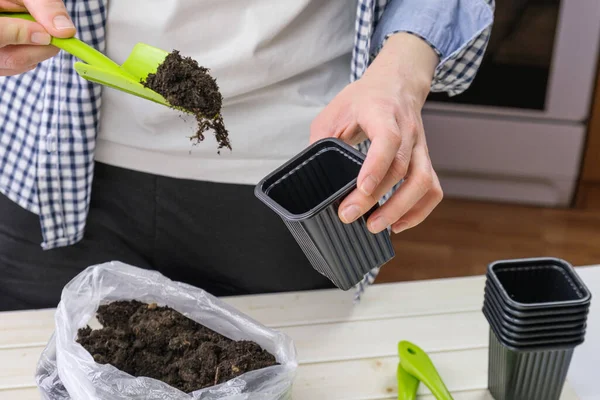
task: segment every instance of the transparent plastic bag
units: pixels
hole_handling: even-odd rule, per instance
[[[127,399],[162,400],[274,400],[291,398],[291,388],[297,367],[296,352],[292,340],[283,333],[267,328],[206,292],[189,285],[172,281],[157,272],[145,270],[119,262],[109,262],[86,269],[65,286],[55,316],[55,330],[37,365],[36,380],[44,400],[123,400]],[[275,356],[280,365],[249,372],[222,384],[186,394],[158,380],[142,377],[136,378],[109,365],[98,365],[92,357],[76,340],[78,330],[94,318],[99,305],[114,301],[133,299],[149,303],[155,302],[159,305],[167,305],[186,316],[233,340],[252,340]]]

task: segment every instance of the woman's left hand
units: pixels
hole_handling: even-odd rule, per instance
[[[364,74],[362,78],[352,83],[339,93],[314,121],[311,127],[311,143],[327,137],[336,137],[354,146],[368,138],[372,141],[357,182],[357,189],[348,195],[339,207],[339,218],[346,223],[351,223],[368,211],[395,185],[403,179],[403,184],[385,204],[369,217],[368,227],[371,232],[378,233],[390,226],[395,233],[414,227],[423,221],[442,200],[443,194],[439,181],[430,161],[421,115],[421,111],[429,91],[438,56],[428,44],[416,36],[406,33],[398,33],[389,38],[379,54]]]

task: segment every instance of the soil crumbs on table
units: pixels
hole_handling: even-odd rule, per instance
[[[222,97],[215,79],[209,73],[208,69],[199,65],[197,61],[187,57],[182,57],[179,51],[173,50],[159,66],[155,74],[150,74],[142,84],[161,95],[175,108],[180,108],[194,115],[198,123],[198,127],[195,135],[190,138],[197,144],[204,139],[204,133],[209,129],[213,130],[220,149],[225,147],[231,149],[231,143],[221,115]]]
[[[160,380],[186,393],[225,382],[246,372],[278,364],[274,357],[255,343],[250,341],[233,341],[188,318],[169,307],[160,307],[155,304],[147,304],[137,301],[117,301],[99,307],[97,314],[98,321],[104,326],[100,329],[93,330],[88,326],[79,330],[77,340],[93,357],[95,361],[101,364],[109,364],[136,377],[148,377]]]

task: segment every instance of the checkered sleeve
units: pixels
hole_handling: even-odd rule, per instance
[[[431,91],[446,92],[452,96],[460,93],[467,89],[473,80],[483,57],[489,38],[494,18],[493,14],[494,0],[390,0],[382,16],[378,22],[371,41],[370,60],[373,60],[389,37],[398,32],[406,32],[420,37],[438,54],[440,61],[435,71],[431,86]]]
[[[86,81],[77,75],[73,65],[76,59],[62,50],[57,56],[43,62],[33,71],[16,76],[0,78],[0,192],[26,209],[39,215],[43,240],[42,248],[49,249],[72,244],[82,239],[89,207],[94,163],[93,156],[99,119],[101,95],[101,87]],[[106,0],[66,0],[65,5],[77,28],[77,36],[83,41],[103,52],[106,15]]]
[[[431,88],[432,92],[446,92],[451,96],[459,94],[465,91],[470,85],[474,79],[483,59],[484,54],[490,39],[493,25],[493,14],[495,7],[495,0],[484,0],[492,13],[492,19],[472,38],[463,46],[451,54],[437,66]]]

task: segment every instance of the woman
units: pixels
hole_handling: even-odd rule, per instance
[[[0,17],[0,75],[0,123],[0,310],[56,306],[63,284],[89,265],[114,260],[158,270],[170,278],[190,283],[218,295],[328,288],[332,283],[312,269],[281,221],[253,196],[253,184],[317,139],[335,136],[369,151],[355,190],[340,207],[340,217],[345,223],[357,219],[378,201],[386,202],[367,222],[374,234],[388,228],[397,233],[421,223],[440,201],[443,193],[430,161],[420,112],[430,89],[456,94],[466,89],[474,76],[486,46],[493,19],[493,0],[307,0],[285,2],[266,0],[180,1],[134,0],[107,4],[106,0],[0,0],[1,11],[28,10],[39,23]],[[84,81],[73,71],[74,58],[48,45],[51,35],[64,38],[77,36],[122,63],[135,43],[144,42],[167,50],[176,49],[210,69],[224,96],[223,114],[234,150],[218,153],[212,137],[192,148],[187,138],[194,128],[171,109]],[[389,198],[388,193],[403,180],[402,187]]]

